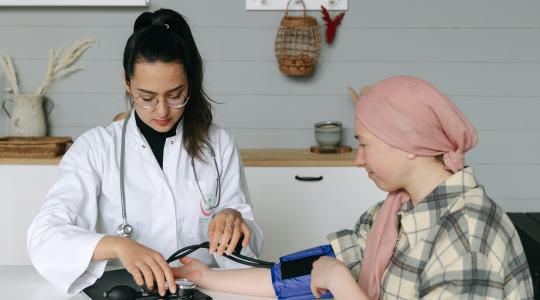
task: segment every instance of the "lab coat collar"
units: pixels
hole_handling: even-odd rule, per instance
[[[148,144],[146,140],[142,134],[137,126],[134,114],[135,114],[135,110],[133,108],[129,116],[127,132],[131,132],[134,133],[136,140],[137,144],[142,145],[148,146]],[[176,129],[176,133],[175,136],[173,136],[166,139],[175,141],[177,140],[181,140],[181,136],[183,127],[183,121],[184,121],[183,117],[182,117],[179,122]]]

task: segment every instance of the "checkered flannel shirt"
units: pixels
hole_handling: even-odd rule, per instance
[[[380,299],[414,299],[418,298],[433,299],[461,298],[474,299],[533,299],[532,280],[524,252],[518,235],[508,216],[485,193],[483,187],[477,184],[472,168],[468,167],[454,174],[438,186],[414,208],[410,201],[403,205],[398,214],[400,229],[399,237],[394,254],[381,280]],[[381,206],[382,202],[364,212],[356,224],[355,230],[344,230],[327,235],[338,260],[346,264],[355,278],[358,279],[368,233]]]

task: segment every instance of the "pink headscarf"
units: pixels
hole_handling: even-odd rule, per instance
[[[418,78],[407,76],[396,76],[379,81],[364,95],[359,99],[356,109],[356,118],[375,136],[393,147],[421,156],[435,156],[443,154],[445,167],[452,172],[458,171],[464,167],[464,153],[477,143],[477,134],[474,128],[456,106],[444,95],[428,82]],[[389,193],[376,217],[372,229],[369,231],[358,284],[370,299],[379,299],[380,283],[383,274],[389,263],[393,253],[398,234],[397,229],[397,213],[403,204],[410,200],[410,196],[404,189]]]

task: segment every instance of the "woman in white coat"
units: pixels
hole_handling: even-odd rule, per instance
[[[168,286],[175,292],[173,272],[164,259],[182,247],[210,240],[210,252],[199,250],[191,255],[209,264],[224,267],[238,266],[222,256],[223,252],[230,254],[242,236],[243,255],[257,256],[262,243],[262,233],[254,221],[242,165],[237,149],[230,135],[212,123],[211,104],[203,89],[203,72],[202,61],[188,25],[181,15],[171,10],[161,9],[155,12],[145,12],[136,19],[133,32],[126,44],[123,61],[126,96],[134,110],[125,121],[117,121],[108,126],[92,129],[79,137],[60,162],[58,179],[48,193],[39,213],[28,230],[28,251],[33,264],[39,273],[52,283],[69,294],[76,293],[93,284],[103,273],[107,264],[121,263],[140,285],[145,284],[151,289],[155,281],[162,295]],[[122,185],[124,189],[124,201],[122,197]],[[122,156],[123,139],[125,143]],[[131,231],[131,237],[125,237]]]

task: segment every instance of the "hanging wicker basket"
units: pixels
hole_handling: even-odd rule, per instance
[[[275,51],[280,71],[286,75],[295,76],[307,76],[313,73],[318,60],[321,46],[320,43],[320,35],[319,26],[316,18],[307,15],[305,4],[302,0],[303,10],[303,15],[299,16],[288,16],[288,10],[291,0],[289,0],[286,7],[285,14],[281,21],[275,41]]]

